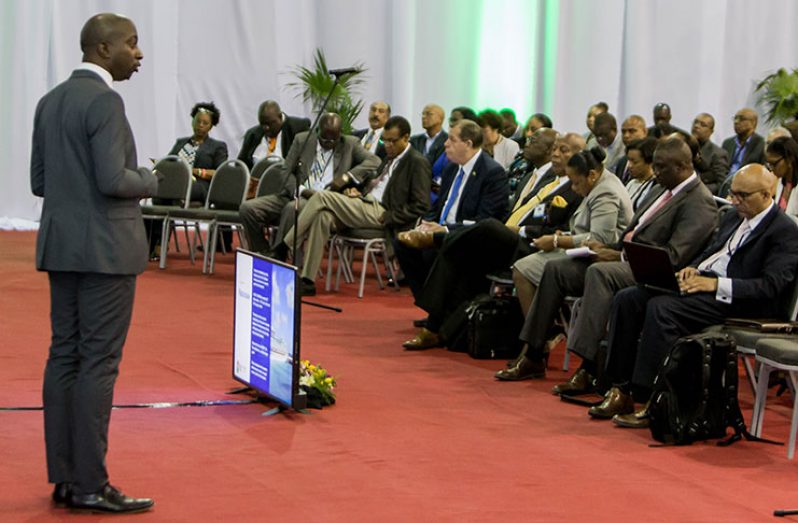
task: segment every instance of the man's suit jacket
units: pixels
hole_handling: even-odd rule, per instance
[[[551,234],[558,230],[567,230],[570,219],[582,201],[582,197],[574,192],[569,181],[548,194],[537,204],[544,206],[545,211],[543,215],[536,217],[534,211],[529,213],[518,225],[524,229],[524,234],[528,241],[546,234]]]
[[[668,251],[671,263],[677,271],[685,266],[701,251],[716,228],[718,219],[718,211],[712,195],[703,183],[696,177],[661,209],[638,228],[632,237],[632,241],[661,247]],[[636,211],[629,226],[622,234],[621,238],[636,227],[640,219],[666,189],[659,186],[650,190],[645,200]],[[623,245],[620,241],[616,247],[619,251]]]
[[[341,136],[334,149],[333,158],[333,173],[334,179],[339,179],[343,174],[348,172],[360,181],[364,180],[373,174],[380,164],[379,158],[366,150],[360,143],[358,139],[352,136]],[[283,196],[292,197],[297,184],[302,185],[306,182],[317,153],[318,138],[315,133],[309,136],[309,132],[305,131],[297,135],[285,159],[284,168],[290,175],[283,190]],[[305,148],[305,143],[308,139],[312,142]]]
[[[385,209],[384,224],[389,231],[401,231],[413,228],[420,217],[428,211],[430,204],[431,166],[421,153],[411,147],[395,167],[383,194],[381,203]],[[385,162],[377,169],[380,173]]]
[[[428,152],[425,154],[425,149],[427,137],[426,132],[415,135],[410,138],[410,145],[422,154],[424,154],[430,165],[433,165],[440,156],[445,150],[444,146],[449,134],[442,130],[441,130],[432,143]]]
[[[502,166],[486,154],[480,152],[480,156],[476,161],[461,195],[456,214],[456,224],[448,224],[449,229],[456,228],[462,226],[464,221],[479,221],[483,219],[492,217],[502,221],[508,212],[509,187],[506,173]],[[440,193],[439,197],[426,217],[430,221],[439,222],[442,213],[452,185],[461,166],[451,161],[443,170]]]
[[[148,169],[137,167],[135,142],[126,117],[122,98],[95,73],[87,70],[76,70],[69,79],[57,86],[40,100],[35,113],[31,163],[31,186],[33,194],[44,198],[36,251],[36,265],[39,270],[130,275],[141,273],[148,263],[148,247],[139,204],[140,198],[154,195],[157,190],[157,179]]]
[[[380,136],[376,149],[373,154],[379,157],[380,161],[384,161],[387,155],[383,141]],[[357,137],[361,141],[366,135],[370,128],[364,128],[366,129],[355,130],[351,135]]]
[[[284,156],[288,154],[295,138],[298,133],[306,131],[310,128],[310,120],[306,118],[286,116],[285,120],[281,129],[281,148]],[[238,159],[246,163],[250,171],[253,167],[253,154],[258,146],[264,138],[265,133],[263,129],[259,124],[246,131],[238,157]]]
[[[765,160],[764,149],[765,144],[764,139],[761,135],[755,133],[751,136],[742,159],[741,166],[753,163],[757,163],[764,164]],[[723,141],[722,147],[727,153],[729,161],[729,166],[732,163],[736,146],[736,136],[731,136]]]
[[[197,148],[193,168],[215,169],[228,159],[228,151],[226,143],[222,141],[207,137],[203,143]],[[191,136],[178,139],[168,154],[176,156],[179,152],[192,137]]]
[[[521,203],[521,205],[527,202],[538,193],[541,188],[547,185],[557,177],[550,166],[540,179],[536,180],[535,185],[530,192],[526,195]],[[533,167],[521,179],[516,187],[516,189],[511,198],[509,208],[511,213],[523,191],[523,189],[537,169],[530,162],[530,167]]]
[[[616,175],[624,184],[629,181],[630,175],[624,180],[624,173],[626,169],[628,162],[628,157],[624,154],[617,162],[614,167],[614,169],[609,170]]]
[[[786,317],[788,304],[791,297],[798,267],[798,227],[795,222],[774,205],[756,228],[732,254],[727,267],[727,275],[732,281],[732,302],[733,314],[751,317]],[[726,246],[726,242],[735,232],[743,219],[737,212],[729,211],[723,216],[717,233],[704,252],[695,259],[691,266],[697,266],[702,261]]]
[[[729,170],[729,158],[725,150],[718,146],[709,139],[705,144],[701,146],[700,153],[701,160],[696,167],[696,171],[700,177],[712,194],[717,194],[727,175]]]

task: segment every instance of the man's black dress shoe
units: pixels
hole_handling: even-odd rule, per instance
[[[587,412],[591,417],[601,419],[610,419],[617,415],[622,415],[629,414],[634,412],[634,402],[631,394],[627,394],[617,387],[613,387],[606,393],[604,401],[600,405],[591,407]]]
[[[120,491],[109,484],[104,489],[99,492],[90,494],[72,494],[69,503],[69,507],[73,509],[97,512],[114,513],[129,513],[140,512],[148,510],[154,505],[154,500],[147,498],[136,499],[126,496]]]
[[[424,319],[413,320],[413,326],[417,328],[427,327],[428,323],[428,319],[424,317]]]
[[[650,403],[648,401],[642,408],[630,414],[621,415],[619,414],[613,416],[612,421],[617,425],[621,427],[628,428],[644,429],[649,427],[650,416],[648,411]]]
[[[311,280],[305,278],[301,278],[300,283],[300,288],[299,290],[300,296],[315,296],[317,291],[316,290],[315,282]]]
[[[552,393],[556,395],[566,394],[567,395],[578,395],[587,394],[595,391],[595,378],[583,368],[579,368],[567,382],[559,384],[552,388]]]
[[[52,499],[55,504],[59,506],[63,506],[67,505],[72,494],[72,487],[71,483],[62,482],[60,483],[56,483],[52,494]]]
[[[496,378],[503,381],[517,381],[545,377],[546,367],[546,359],[534,360],[524,356],[518,360],[515,366],[498,371],[495,375]]]

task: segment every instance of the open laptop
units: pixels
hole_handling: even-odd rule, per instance
[[[624,250],[627,261],[628,260],[637,284],[653,291],[678,295],[682,295],[676,276],[667,251],[660,247],[624,241]]]

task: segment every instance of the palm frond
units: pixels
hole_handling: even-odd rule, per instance
[[[783,68],[767,76],[757,84],[755,90],[757,94],[757,103],[766,109],[766,121],[770,124],[782,125],[787,121],[798,117],[798,69],[794,69],[790,72]]]

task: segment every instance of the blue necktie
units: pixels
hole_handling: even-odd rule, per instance
[[[452,207],[457,199],[462,182],[465,174],[463,168],[461,167],[454,181],[449,193],[449,197],[446,203],[443,213],[441,214],[439,224],[444,224],[449,213]]]

